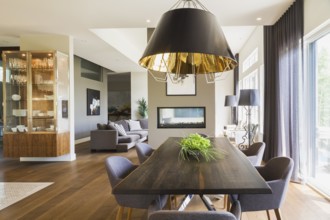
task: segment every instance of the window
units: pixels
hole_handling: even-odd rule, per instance
[[[258,69],[256,69],[248,75],[246,76],[241,80],[240,79],[239,85],[240,89],[259,89],[259,85],[258,83],[259,79],[258,74]],[[253,106],[251,113],[251,123],[254,124],[259,124],[259,118],[258,109],[260,108],[254,107]],[[239,123],[241,124],[246,122],[246,112],[244,108],[245,107],[239,106],[238,109],[238,115]]]
[[[103,77],[102,67],[89,61],[82,58],[81,59],[81,75],[82,77],[101,82],[103,81]]]
[[[243,62],[243,72],[247,71],[252,65],[258,62],[258,48],[256,48]]]
[[[328,27],[324,28],[307,39],[307,74],[309,77],[309,91],[311,95],[309,99],[310,107],[309,133],[308,158],[308,182],[322,192],[330,196],[330,185],[328,184],[330,181],[330,107],[330,23]]]

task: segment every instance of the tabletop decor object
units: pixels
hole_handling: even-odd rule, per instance
[[[203,158],[207,161],[210,161],[218,159],[223,157],[224,156],[224,152],[222,153],[218,151],[213,147],[212,146],[210,140],[207,138],[202,137],[200,134],[194,133],[196,134],[191,134],[186,137],[181,139],[179,143],[179,144],[181,148],[179,153],[179,157],[184,160],[188,160],[193,159],[199,161]]]
[[[12,100],[17,101],[19,101],[21,98],[21,96],[17,94],[13,94],[12,96]]]

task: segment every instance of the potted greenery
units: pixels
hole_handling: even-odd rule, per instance
[[[210,140],[207,138],[205,138],[200,135],[196,133],[197,134],[191,134],[186,137],[181,139],[179,143],[180,147],[181,147],[179,155],[183,160],[187,160],[194,159],[198,161],[202,158],[203,158],[207,161],[215,160],[222,157],[223,155],[213,147],[212,146]]]
[[[148,107],[147,104],[146,100],[143,98],[142,98],[138,100],[138,111],[139,115],[143,118],[146,118],[147,116]]]

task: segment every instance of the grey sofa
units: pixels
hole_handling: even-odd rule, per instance
[[[120,135],[120,131],[109,124],[97,124],[98,130],[91,130],[91,151],[104,150],[115,150],[119,152],[127,152],[130,148],[134,147],[136,143],[143,142],[147,140],[148,136],[148,119],[143,119],[139,120],[140,125],[141,129],[137,130],[131,130],[130,125],[130,120],[122,120],[114,122],[115,124],[122,125],[127,135]]]

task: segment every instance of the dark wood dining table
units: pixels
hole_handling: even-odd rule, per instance
[[[227,138],[221,137],[209,138],[213,147],[220,151],[226,152],[223,158],[208,162],[204,160],[197,161],[195,160],[184,160],[179,157],[180,146],[179,145],[180,137],[170,137],[142,164],[112,189],[113,194],[156,194],[187,195],[196,194],[200,195],[213,194],[262,194],[271,193],[271,189],[242,152],[237,148],[231,145]]]

